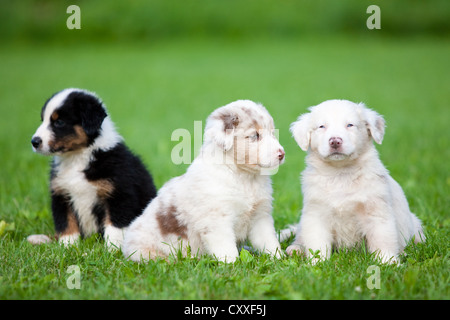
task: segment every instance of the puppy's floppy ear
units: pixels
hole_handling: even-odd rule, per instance
[[[360,110],[362,117],[366,124],[367,129],[369,134],[373,139],[376,143],[381,144],[384,136],[385,130],[385,121],[381,115],[374,111],[366,107],[363,103],[359,103]]]
[[[234,129],[238,126],[239,122],[239,118],[237,114],[232,112],[228,110],[223,110],[219,109],[211,114],[207,121],[205,129],[205,136],[210,139],[214,141],[217,145],[221,147],[226,151],[230,150],[232,148],[234,140]]]
[[[84,130],[88,136],[96,135],[101,127],[103,121],[107,114],[103,106],[101,101],[96,97],[94,95],[82,92],[75,92],[73,98],[74,103],[77,105],[80,112],[81,124]]]
[[[298,117],[297,121],[291,124],[290,129],[291,133],[292,133],[294,138],[300,147],[303,151],[307,151],[309,147],[310,143],[311,131],[311,126],[310,121],[311,115],[309,112]]]

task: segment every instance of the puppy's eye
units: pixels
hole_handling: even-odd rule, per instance
[[[348,126],[347,127],[349,128],[354,126],[354,125],[350,123],[346,125]]]
[[[54,123],[54,125],[56,128],[60,128],[64,127],[66,123],[62,120],[61,119],[57,119]]]
[[[258,132],[254,132],[256,133],[250,136],[245,137],[249,139],[252,141],[256,141],[260,139],[260,134]]]
[[[324,129],[325,127],[325,125],[321,125],[317,128]]]

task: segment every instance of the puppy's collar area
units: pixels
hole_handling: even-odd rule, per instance
[[[95,139],[92,145],[92,149],[100,149],[106,151],[112,148],[123,141],[123,139],[116,130],[114,125],[109,116],[107,116],[103,121],[100,131],[100,135]]]

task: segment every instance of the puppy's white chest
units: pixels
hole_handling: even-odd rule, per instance
[[[97,188],[87,180],[83,171],[85,170],[89,162],[89,156],[81,155],[69,158],[61,159],[55,159],[56,166],[55,171],[56,176],[51,183],[52,192],[62,193],[71,199],[70,201],[77,216],[81,228],[86,236],[87,235],[97,232],[98,228],[95,216],[91,213],[97,201]]]

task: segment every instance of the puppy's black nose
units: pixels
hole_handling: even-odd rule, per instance
[[[42,143],[42,139],[39,137],[33,137],[31,141],[31,145],[32,144],[35,149],[36,147],[36,149],[40,147]]]
[[[329,144],[332,148],[337,149],[341,146],[343,142],[342,138],[338,137],[331,137],[329,140]]]

